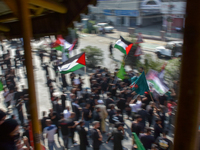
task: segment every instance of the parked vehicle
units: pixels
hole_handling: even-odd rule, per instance
[[[100,32],[101,32],[104,27],[105,32],[110,32],[108,33],[113,32],[114,28],[113,26],[109,26],[108,23],[99,23],[93,26],[96,27],[97,27]]]
[[[157,54],[158,58],[165,57],[171,57],[169,58],[174,57],[178,57],[182,56],[182,48],[183,42],[181,41],[173,41],[168,43],[167,42],[166,46],[162,46],[156,47],[155,53]]]

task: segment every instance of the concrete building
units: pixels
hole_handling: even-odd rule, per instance
[[[98,22],[111,22],[113,25],[118,26],[125,26],[129,27],[130,26],[135,26],[140,23],[139,16],[139,5],[138,1],[140,0],[134,0],[130,1],[130,0],[128,1],[99,1],[97,7],[92,6],[88,7],[90,8],[91,17],[97,21]]]
[[[178,1],[174,2],[173,0],[173,2],[169,1],[170,2],[162,2],[161,8],[161,12],[163,15],[163,22],[162,24],[163,28],[167,30],[167,31],[176,30],[184,28],[185,20],[185,14],[186,6],[186,2],[182,1]]]
[[[98,3],[97,7],[91,6],[90,7],[89,6],[92,19],[94,19],[98,22],[111,22],[113,25],[118,26],[134,27],[137,26],[146,26],[151,25],[158,22],[162,23],[162,16],[160,12],[161,3],[160,0],[119,0],[121,1],[114,0],[116,1],[110,0],[99,0]]]

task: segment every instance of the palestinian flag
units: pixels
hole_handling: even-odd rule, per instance
[[[147,81],[150,88],[150,89],[154,89],[159,95],[164,95],[169,89],[163,82],[159,77],[158,75],[160,74],[158,72],[154,70],[150,70],[146,76]]]
[[[73,57],[72,57],[66,61],[62,64],[58,66],[58,68],[59,72],[63,74],[67,74],[67,73],[75,71],[81,68],[86,65],[85,56],[85,52],[82,53],[77,55]]]
[[[65,41],[60,34],[59,36],[58,34],[57,39],[57,40],[53,43],[51,47],[57,50],[62,51],[63,51],[64,45],[65,45]]]
[[[133,45],[134,44],[125,40],[124,39],[121,35],[120,38],[116,43],[115,42],[114,48],[121,50],[120,51],[126,55],[128,55],[128,54],[131,49]]]

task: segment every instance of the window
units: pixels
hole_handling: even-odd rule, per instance
[[[156,5],[158,4],[154,1],[149,1],[145,4],[148,5]]]

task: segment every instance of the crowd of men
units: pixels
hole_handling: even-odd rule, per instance
[[[89,146],[96,150],[101,150],[101,145],[113,140],[113,150],[123,150],[125,146],[121,145],[125,135],[124,127],[127,120],[133,121],[129,129],[137,135],[146,150],[170,150],[172,147],[172,141],[167,138],[168,132],[171,132],[171,125],[173,118],[173,111],[176,106],[175,100],[177,95],[176,89],[172,89],[164,95],[156,95],[154,91],[149,92],[147,91],[142,95],[137,95],[130,87],[132,77],[141,75],[143,69],[141,66],[137,72],[129,71],[124,80],[117,79],[116,74],[118,69],[116,68],[113,74],[107,68],[97,67],[94,73],[90,74],[90,87],[83,89],[84,80],[81,76],[74,73],[69,74],[71,82],[67,83],[66,75],[57,73],[57,68],[58,64],[56,52],[50,55],[50,62],[44,62],[44,56],[43,52],[39,52],[39,56],[41,61],[41,66],[44,70],[46,75],[46,85],[49,89],[50,98],[49,100],[52,105],[48,112],[43,110],[41,121],[41,140],[44,145],[46,140],[49,150],[55,149],[55,136],[59,143],[61,138],[64,144],[64,148],[69,150],[73,146],[79,146],[81,150],[86,150]],[[31,134],[29,100],[28,90],[22,86],[19,92],[18,87],[16,74],[19,68],[23,66],[24,74],[26,74],[25,61],[18,47],[15,53],[15,58],[11,59],[9,50],[4,50],[1,62],[1,81],[4,86],[3,96],[5,105],[7,110],[0,110],[0,150],[29,150],[33,148],[33,138]],[[59,82],[60,78],[62,82],[62,95],[55,94],[52,82]],[[53,81],[49,75],[49,70],[51,66],[55,72],[55,78]],[[74,136],[77,131],[79,138],[79,142],[76,141]],[[137,145],[133,144],[133,149],[137,149]],[[108,139],[103,138],[104,133]],[[89,143],[89,139],[92,139],[92,143]],[[26,110],[23,110],[23,105],[25,106]]]

